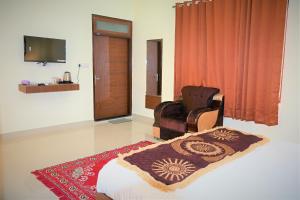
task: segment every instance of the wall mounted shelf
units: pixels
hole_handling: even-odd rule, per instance
[[[38,86],[25,85],[19,84],[19,91],[23,92],[24,93],[39,93],[54,92],[71,91],[75,90],[79,90],[79,84],[56,84],[52,85]]]

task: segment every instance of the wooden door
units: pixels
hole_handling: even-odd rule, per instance
[[[127,38],[118,38],[106,36],[100,36],[94,35],[93,38],[94,69],[94,116],[95,120],[110,118],[127,115],[131,114],[130,113],[129,108],[130,108],[129,103],[130,99],[129,94],[129,42]]]

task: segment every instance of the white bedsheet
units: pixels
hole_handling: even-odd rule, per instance
[[[164,199],[169,200],[173,199],[202,200],[215,200],[219,199],[244,200],[248,199],[255,200],[293,200],[300,199],[299,170],[299,165],[300,145],[289,143],[280,143],[271,141],[238,159],[223,165],[200,177],[185,188],[170,192],[163,192],[153,187],[143,180],[134,172],[118,164],[115,159],[106,164],[99,173],[97,184],[97,191],[105,194],[116,200],[156,200]]]

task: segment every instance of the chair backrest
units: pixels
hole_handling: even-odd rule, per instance
[[[213,100],[213,96],[218,93],[219,93],[219,89],[210,87],[196,86],[184,86],[181,91],[182,93],[183,103],[187,113],[194,109],[199,108],[211,107],[210,106]]]

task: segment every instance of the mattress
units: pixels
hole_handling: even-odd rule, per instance
[[[97,184],[96,188],[98,193],[103,193],[115,200],[136,200],[185,199],[189,200],[204,199],[208,200],[215,199],[279,199],[300,199],[299,192],[299,164],[300,146],[299,144],[284,142],[273,142],[271,141],[238,159],[223,165],[198,178],[183,189],[178,189],[171,192],[165,192],[153,187],[142,179],[137,173],[118,164],[116,159],[110,161],[99,171]]]

